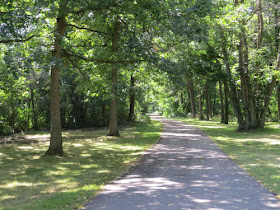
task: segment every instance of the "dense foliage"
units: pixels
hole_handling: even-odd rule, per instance
[[[0,55],[0,136],[22,131],[35,130],[51,130],[51,144],[47,154],[63,154],[61,129],[108,126],[109,130],[108,135],[119,136],[118,125],[135,120],[139,114],[149,111],[158,111],[169,116],[187,116],[210,120],[214,116],[221,116],[221,122],[226,123],[230,120],[238,120],[240,131],[264,127],[265,120],[278,120],[278,103],[280,96],[277,91],[280,60],[279,51],[279,3],[275,0],[233,0],[214,1],[202,0],[180,1],[168,0],[164,1],[148,0],[65,1],[7,0],[0,7],[1,50]]]

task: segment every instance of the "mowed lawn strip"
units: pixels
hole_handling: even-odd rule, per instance
[[[48,147],[48,135],[43,133],[24,136],[25,140],[25,144],[0,145],[0,209],[73,209],[81,207],[85,202],[99,192],[102,186],[119,176],[126,171],[142,156],[144,151],[157,141],[162,130],[162,125],[158,122],[153,121],[148,124],[142,123],[137,124],[133,127],[122,128],[120,138],[106,136],[107,130],[103,129],[95,130],[80,130],[63,132],[65,156],[63,157],[43,156]],[[26,144],[26,139],[38,139],[39,143]]]
[[[237,132],[237,123],[230,122],[228,125],[222,124],[216,121],[200,121],[192,119],[184,119],[180,118],[179,120],[183,121],[188,124],[192,124],[205,131],[206,135],[216,142],[216,144],[232,158],[243,168],[249,172],[253,177],[265,186],[279,198],[280,192],[280,129],[277,123],[267,123],[264,130],[256,130],[248,132]]]

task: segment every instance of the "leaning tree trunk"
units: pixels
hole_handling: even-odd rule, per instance
[[[111,77],[112,85],[112,94],[110,106],[110,110],[109,129],[108,136],[120,136],[118,129],[117,110],[117,75],[118,73],[117,66],[112,65]],[[114,32],[112,35],[112,53],[115,54],[118,52],[118,45],[119,37],[120,23],[118,20],[115,24],[114,28]]]
[[[135,83],[135,76],[134,78],[132,74],[131,77],[131,84],[130,89],[131,87],[130,94],[130,109],[128,119],[129,122],[133,122],[135,119],[135,111],[134,113],[135,107],[135,89],[134,91]]]
[[[46,153],[46,155],[57,155],[62,156],[64,152],[63,150],[62,141],[61,121],[60,102],[60,95],[59,84],[60,70],[61,56],[62,58],[61,51],[62,47],[61,46],[62,38],[65,32],[66,24],[65,15],[62,15],[62,11],[64,8],[60,4],[60,10],[59,15],[57,19],[56,31],[56,35],[54,45],[54,50],[52,54],[52,57],[55,62],[51,69],[51,89],[50,87],[51,96],[50,94],[51,106],[50,114],[51,120],[51,133],[50,144],[49,148]]]

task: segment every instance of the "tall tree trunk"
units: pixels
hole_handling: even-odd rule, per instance
[[[194,92],[193,82],[192,79],[189,79],[187,82],[187,87],[189,91],[190,97],[191,106],[192,114],[192,118],[195,118],[197,114],[196,111],[195,97]]]
[[[219,82],[219,86],[220,100],[221,115],[221,123],[224,123],[225,121],[225,117],[224,113],[225,115],[224,108],[224,102],[223,95],[222,84],[220,80]]]
[[[279,25],[280,21],[280,17],[279,13],[280,9],[278,6],[276,6],[279,1],[280,0],[275,0],[274,4],[275,6],[275,44],[276,52],[279,47],[280,39],[280,27]]]
[[[34,95],[34,90],[31,86],[30,90],[31,96],[30,95],[32,110],[32,114],[33,128],[34,130],[38,130],[38,124],[36,112],[35,106]]]
[[[204,119],[203,112],[203,105],[202,96],[200,88],[198,88],[198,94],[197,92],[198,96],[198,100],[199,112],[199,120],[203,120]]]
[[[210,109],[209,94],[209,88],[208,84],[206,84],[205,89],[205,95],[206,109],[206,119],[209,120],[210,120]]]
[[[278,111],[278,122],[280,126],[280,85],[278,81],[277,94],[277,103],[278,107],[277,105]]]
[[[241,92],[242,96],[243,108],[245,120],[245,129],[247,132],[250,128],[250,115],[249,96],[249,92],[250,94],[249,87],[249,83],[248,68],[248,64],[246,60],[246,50],[244,50],[246,43],[245,45],[246,39],[245,26],[243,25],[241,29],[241,31],[239,35],[239,43],[238,47],[239,57],[239,71],[241,82]]]
[[[13,90],[10,94],[10,105],[12,113],[11,114],[11,119],[9,125],[10,123],[10,125],[13,129],[13,133],[16,132],[17,128],[16,127],[15,121],[16,123],[16,118],[15,103]]]
[[[51,71],[51,86],[50,90],[51,94],[50,96],[51,104],[51,110],[50,108],[51,116],[51,133],[50,144],[49,148],[46,153],[46,155],[57,155],[62,156],[64,153],[62,143],[61,119],[60,106],[60,96],[59,83],[61,59],[62,56],[61,53],[62,46],[61,45],[63,36],[65,32],[66,24],[65,15],[63,14],[64,6],[60,4],[58,19],[57,17],[56,31],[56,35],[54,45],[54,50],[52,54],[53,61],[55,61],[55,65],[52,66]]]
[[[66,127],[66,111],[65,106],[61,108],[61,127],[64,128]],[[66,105],[66,102],[67,98],[66,93],[63,98],[63,100],[65,103]]]
[[[262,9],[262,5],[261,0],[257,0],[257,6],[258,22],[258,30],[257,45],[257,49],[260,49],[262,44],[263,34],[263,20]]]
[[[128,121],[133,122],[135,119],[135,111],[134,113],[135,107],[135,89],[134,91],[135,83],[135,76],[134,78],[132,74],[131,77],[131,82],[130,89],[131,87],[130,94],[130,109],[128,119]]]
[[[226,69],[226,74],[229,82],[230,92],[229,90],[230,94],[229,94],[231,101],[230,99],[234,112],[235,116],[236,116],[238,123],[239,126],[238,129],[240,131],[245,129],[245,123],[243,118],[241,109],[237,93],[237,89],[233,79],[231,73],[229,62],[228,53],[226,47],[226,41],[222,27],[220,31],[221,41],[222,51],[224,58],[224,62]]]
[[[271,97],[275,86],[278,78],[279,77],[276,72],[276,74],[273,75],[271,83],[268,85],[267,90],[265,96],[266,96],[265,99],[263,108],[261,114],[259,127],[262,128],[264,128],[265,122],[266,112],[267,114],[269,104],[270,104]],[[275,71],[279,71],[280,69],[280,46],[279,46],[278,50],[277,63],[276,61]]]
[[[105,128],[106,124],[106,105],[105,101],[102,101],[101,110],[102,123],[102,127],[103,125]]]
[[[213,116],[213,107],[212,98],[210,93],[208,90],[208,100],[209,106],[208,104],[209,110],[209,116],[211,120]]]
[[[83,101],[80,105],[81,119],[83,128],[84,127],[86,127],[86,120],[87,106],[85,101],[84,103],[84,99]],[[81,97],[84,98],[84,96]]]
[[[224,79],[224,89],[225,101],[224,112],[225,110],[224,115],[224,124],[228,124],[229,114],[229,102],[228,97],[229,99],[229,93],[227,81],[228,80]]]
[[[110,112],[109,129],[108,136],[120,136],[118,129],[117,110],[117,76],[118,72],[117,67],[112,65],[111,77],[112,85],[112,94],[110,108]],[[114,54],[118,52],[118,44],[120,32],[119,33],[120,27],[120,23],[121,22],[117,21],[114,26],[114,32],[112,36],[112,53]]]

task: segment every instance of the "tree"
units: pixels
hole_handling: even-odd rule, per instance
[[[63,0],[59,5],[58,11],[58,15],[56,19],[56,31],[54,43],[54,49],[52,53],[52,58],[54,63],[51,69],[51,85],[50,89],[51,95],[50,94],[51,102],[50,114],[51,120],[51,133],[50,144],[49,148],[46,153],[46,155],[58,155],[62,156],[64,152],[63,149],[62,142],[61,123],[60,100],[60,92],[59,85],[60,73],[61,69],[60,68],[62,61],[62,40],[65,33],[66,27],[66,17],[65,8],[67,5]]]

